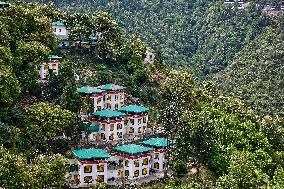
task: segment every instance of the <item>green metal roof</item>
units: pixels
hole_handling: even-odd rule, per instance
[[[103,92],[103,90],[93,87],[90,87],[89,86],[85,87],[77,88],[77,92],[79,93],[90,94],[99,94]]]
[[[152,138],[147,140],[146,140],[139,143],[140,144],[153,147],[158,148],[163,148],[168,146],[169,145],[177,143],[173,140],[168,140],[164,138]]]
[[[89,149],[85,149],[73,150],[72,152],[75,156],[81,160],[99,159],[105,159],[110,157],[110,156],[106,151],[102,149],[91,148]]]
[[[105,110],[104,110],[96,112],[93,113],[94,116],[97,116],[105,118],[110,118],[121,117],[125,115],[126,114],[117,111],[111,110],[107,110],[109,109]]]
[[[142,113],[150,111],[148,110],[150,109],[143,106],[135,105],[128,105],[130,106],[125,106],[120,108],[119,111],[125,112],[138,113]]]
[[[99,124],[91,124],[89,130],[91,132],[98,132],[99,130]]]
[[[51,55],[47,58],[52,59],[60,59],[63,58],[57,55]]]
[[[97,87],[103,90],[110,91],[115,91],[124,90],[127,88],[119,85],[111,84],[106,84],[104,85],[99,86]]]
[[[121,153],[130,155],[141,154],[148,152],[154,149],[152,148],[146,147],[141,145],[133,144],[128,144],[126,145],[118,146],[113,148],[113,150],[114,150]]]
[[[57,21],[52,23],[53,26],[64,26],[65,25],[64,22],[66,21],[60,20]]]

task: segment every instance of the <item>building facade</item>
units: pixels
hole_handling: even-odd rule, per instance
[[[39,73],[41,81],[42,80],[48,79],[49,70],[52,70],[53,73],[57,75],[58,75],[59,71],[60,63],[60,59],[62,59],[62,57],[56,55],[52,55],[48,57],[49,61],[48,62],[41,65],[40,68]]]

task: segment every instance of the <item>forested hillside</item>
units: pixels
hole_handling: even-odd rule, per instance
[[[278,27],[275,18],[266,15],[255,9],[254,2],[264,5],[265,1],[251,1],[251,7],[245,10],[230,9],[225,7],[222,0],[210,1],[206,0],[190,1],[177,0],[175,1],[160,1],[156,0],[144,1],[120,0],[113,1],[101,0],[95,1],[81,0],[63,1],[56,2],[60,8],[70,12],[80,12],[91,13],[101,9],[111,13],[126,32],[126,34],[134,34],[139,35],[144,42],[149,46],[156,50],[156,54],[162,57],[166,63],[180,67],[189,67],[198,80],[210,79],[225,69],[230,65],[239,62],[240,52],[250,55],[262,51],[261,46],[253,45],[265,43],[263,36],[268,28],[272,26]],[[217,82],[227,95],[234,95],[243,100],[255,110],[263,115],[267,113],[273,115],[283,115],[283,103],[277,103],[282,101],[283,95],[274,89],[282,82],[281,77],[281,72],[265,72],[264,78],[259,71],[252,72],[257,79],[253,83],[249,82],[241,82],[249,76],[249,71],[240,73],[235,80],[233,74],[225,73],[224,77],[219,76],[219,81]],[[275,57],[270,54],[271,61],[266,61],[269,67],[273,67],[272,63],[281,68],[283,68],[279,61],[274,61]],[[247,65],[249,70],[249,62],[244,57],[241,61]],[[273,39],[275,45],[280,46],[279,40]],[[268,83],[266,78],[271,78],[273,78]],[[231,86],[224,85],[229,82]],[[257,91],[250,89],[252,88],[258,89]],[[257,61],[251,64],[256,65]]]

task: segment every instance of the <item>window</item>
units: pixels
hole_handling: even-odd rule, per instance
[[[120,106],[122,107],[123,106],[123,102],[120,102]]]
[[[107,109],[111,109],[111,104],[109,103],[107,103]]]
[[[146,123],[147,119],[146,121],[146,117],[143,117],[143,123]]]
[[[44,66],[44,70],[48,70],[49,69],[49,65],[45,64]]]
[[[138,129],[138,133],[142,133],[142,128],[140,126]]]
[[[60,32],[63,30],[59,29],[59,33]]]
[[[107,139],[105,137],[105,134],[103,133],[101,133],[101,139],[103,140]]]
[[[110,131],[113,131],[114,129],[114,124],[112,122],[110,125]]]
[[[102,97],[98,97],[97,100],[97,104],[101,103],[102,99]]]
[[[115,95],[115,100],[118,100],[119,99],[119,95]]]
[[[111,100],[111,96],[109,94],[107,97],[107,100]]]
[[[129,170],[125,170],[125,177],[128,177],[129,175]]]
[[[74,181],[76,184],[80,182],[80,176],[78,175],[74,175]]]
[[[142,169],[142,173],[143,175],[147,175],[147,168],[143,168],[145,169]]]
[[[159,163],[157,162],[154,163],[154,168],[157,169],[159,169]]]
[[[123,176],[123,171],[121,170],[118,171],[118,176],[121,177]]]
[[[56,28],[54,28],[53,31],[56,32]]]
[[[104,164],[100,164],[98,165],[97,166],[97,172],[104,172]]]
[[[122,129],[122,124],[121,123],[117,123],[117,130]]]
[[[115,104],[115,109],[118,109],[118,103]]]
[[[102,123],[101,126],[101,130],[104,131],[105,131],[105,123]]]
[[[134,128],[132,127],[130,127],[129,133],[134,133]]]
[[[129,167],[129,161],[127,160],[125,160],[125,166],[128,167]]]
[[[154,159],[159,159],[159,153],[155,153],[154,155]]]
[[[122,138],[122,132],[118,132],[117,134],[118,138]]]
[[[139,126],[142,122],[142,119],[140,117],[138,120],[138,121]]]
[[[143,126],[144,133],[146,130],[146,126]]]
[[[114,138],[114,133],[111,133],[110,137],[109,135],[109,140],[113,140]]]
[[[55,70],[57,69],[57,65],[56,64],[52,64],[52,69]]]
[[[134,119],[132,117],[130,120],[131,125],[134,125]]]
[[[144,158],[146,159],[143,159],[143,165],[148,165],[148,158]]]
[[[134,165],[135,167],[139,167],[139,160],[135,160],[137,161],[134,161]]]
[[[96,178],[96,182],[104,182],[104,175],[97,175]]]
[[[97,109],[97,111],[101,111],[101,106],[98,106]]]
[[[93,134],[93,139],[96,139],[97,138],[97,134]]]
[[[85,176],[84,178],[84,182],[87,183],[91,183],[92,181],[92,176]]]
[[[135,170],[137,171],[134,171],[134,177],[139,177],[139,170]]]
[[[123,95],[121,95],[120,98],[121,101],[123,99]]]
[[[88,166],[84,166],[84,173],[91,173],[92,171],[92,166],[90,165],[86,165]]]

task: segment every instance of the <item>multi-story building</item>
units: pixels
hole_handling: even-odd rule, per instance
[[[149,108],[137,105],[128,105],[130,106],[125,106],[119,109],[119,111],[126,113],[125,121],[126,125],[126,134],[131,135],[135,135],[135,136],[139,135],[144,134],[147,128],[148,116]]]
[[[141,142],[138,144],[144,145],[150,147],[154,149],[152,153],[151,154],[151,168],[156,171],[162,171],[166,168],[165,166],[168,161],[168,156],[167,154],[169,149],[167,148],[171,145],[175,144],[175,141],[170,140],[163,138],[151,138],[149,139]]]
[[[107,166],[108,162],[107,161],[110,156],[105,150],[93,148],[89,148],[91,149],[85,149],[73,150],[72,152],[74,157],[75,158],[70,160],[71,166],[70,164],[69,177],[69,183],[70,183],[72,187],[83,187],[92,185],[97,183],[98,182],[107,182]]]
[[[58,75],[59,71],[59,69],[60,61],[59,61],[62,57],[56,55],[52,55],[48,57],[49,61],[50,62],[45,63],[40,66],[39,75],[40,75],[40,79],[44,80],[48,78],[49,70],[52,70],[54,74]]]
[[[10,6],[10,4],[5,2],[1,2],[0,0],[0,8],[6,8]]]
[[[115,155],[116,156],[121,158],[120,164],[121,164],[120,168],[118,171],[118,177],[122,178],[124,177],[130,179],[136,179],[149,176],[151,164],[150,166],[150,160],[151,156],[150,151],[154,149],[140,145],[134,144],[128,144],[126,145],[118,146],[113,148],[112,150],[116,152]]]
[[[58,48],[63,51],[67,49],[69,49],[70,45],[70,43],[68,39],[69,32],[66,27],[65,22],[64,20],[59,20],[57,21],[52,23],[52,28],[55,35],[58,39],[60,43],[59,42]]]
[[[125,134],[124,118],[125,114],[117,111],[111,110],[101,110],[103,111],[94,112],[91,120],[93,124],[93,128],[90,128],[90,133],[89,137],[90,141],[97,141],[95,140],[104,141],[112,141],[122,139]]]

